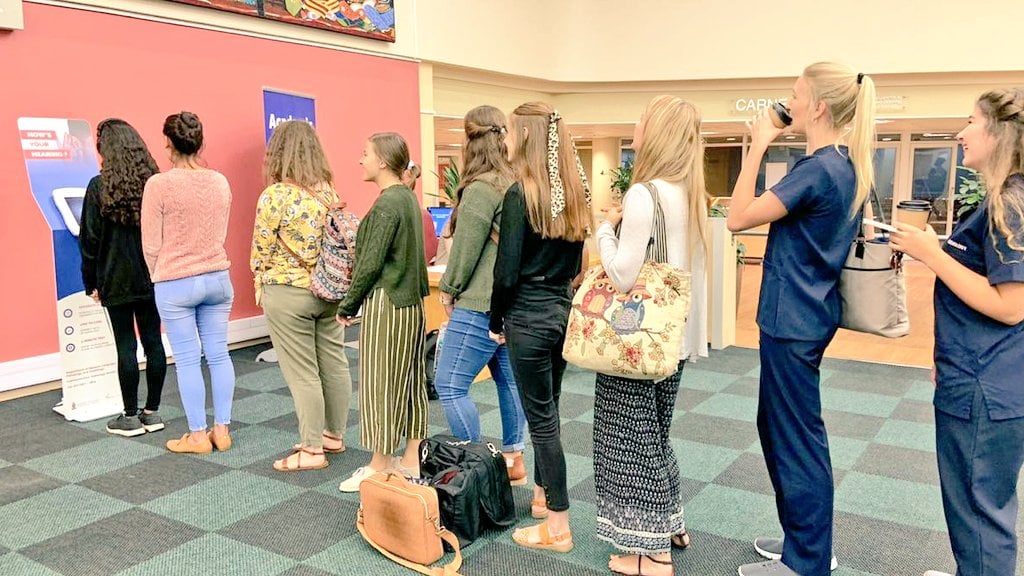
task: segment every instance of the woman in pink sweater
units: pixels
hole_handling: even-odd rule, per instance
[[[166,330],[176,363],[178,387],[190,431],[181,438],[166,442],[171,452],[210,453],[215,445],[221,451],[231,448],[229,426],[235,376],[227,345],[228,320],[234,295],[228,272],[230,265],[224,246],[231,200],[230,186],[223,175],[202,165],[198,155],[203,143],[202,126],[198,117],[189,111],[168,116],[164,124],[165,147],[173,166],[173,170],[152,176],[147,182],[143,198],[141,218],[143,250],[154,286],[157,306]],[[207,433],[206,389],[200,365],[204,353],[210,370],[215,426]]]

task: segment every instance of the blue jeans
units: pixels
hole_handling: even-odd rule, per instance
[[[502,427],[503,445],[502,450],[506,452],[521,451],[525,448],[523,438],[526,427],[526,420],[506,346],[500,346],[488,337],[489,313],[455,308],[449,320],[437,361],[435,385],[453,435],[464,440],[479,441],[481,437],[479,411],[469,395],[470,386],[484,366],[488,366],[497,388]]]
[[[200,365],[201,355],[205,354],[210,372],[215,424],[228,425],[230,421],[235,377],[234,369],[227,347],[228,320],[234,295],[228,271],[224,270],[154,284],[157,307],[165,328],[176,364],[178,387],[190,431],[199,431],[207,429],[206,410],[206,389]]]

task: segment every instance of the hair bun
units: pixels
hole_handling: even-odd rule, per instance
[[[187,111],[182,112],[168,116],[164,123],[163,132],[170,140],[175,149],[184,156],[196,155],[202,147],[203,141],[202,125],[198,116]]]

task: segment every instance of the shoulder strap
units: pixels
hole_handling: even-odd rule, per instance
[[[647,261],[664,263],[668,261],[667,248],[667,241],[665,217],[659,198],[658,192],[651,182],[642,183],[651,195],[654,206],[654,210],[651,237],[648,244],[646,258]]]
[[[407,568],[428,576],[462,576],[458,573],[462,563],[461,551],[457,537],[445,528],[441,528],[437,535],[453,548],[456,557],[448,564],[440,567],[430,567],[409,561],[390,552],[372,540],[366,531],[363,521],[363,512],[360,507],[357,520],[357,528],[365,540],[373,547],[389,559]]]

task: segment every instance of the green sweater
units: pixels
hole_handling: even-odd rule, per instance
[[[505,192],[511,182],[500,181],[495,175],[489,173],[481,176],[465,188],[458,209],[454,238],[445,274],[440,283],[440,290],[453,296],[457,307],[482,312],[489,312],[493,280],[493,272],[497,251],[497,244],[490,238],[492,231],[496,234],[499,230],[502,204]]]
[[[355,264],[351,288],[338,306],[338,316],[354,316],[369,293],[377,287],[385,289],[393,305],[400,308],[422,303],[422,298],[429,293],[424,255],[422,221],[418,201],[410,189],[403,185],[393,185],[382,192],[360,224],[356,239]]]

